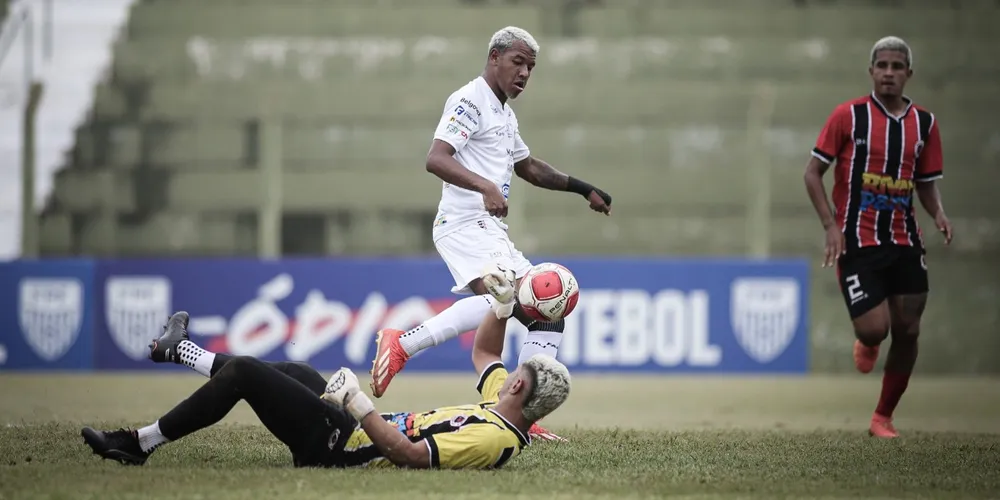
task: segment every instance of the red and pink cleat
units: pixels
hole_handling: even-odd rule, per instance
[[[546,441],[569,441],[553,433],[535,423],[529,429],[529,435],[533,440],[538,439]]]
[[[856,340],[853,347],[853,358],[858,371],[866,374],[872,371],[878,358],[879,350],[879,346],[869,347],[857,340]]]
[[[370,385],[373,395],[377,398],[383,395],[394,376],[403,369],[409,357],[400,342],[400,337],[405,331],[393,329],[383,329],[378,331],[376,341],[377,350],[371,373],[372,379]]]
[[[892,423],[892,418],[883,416],[876,413],[874,413],[871,420],[869,431],[870,436],[879,438],[888,439],[896,438],[899,436]]]

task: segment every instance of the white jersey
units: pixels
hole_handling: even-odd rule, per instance
[[[445,104],[442,116],[433,138],[449,143],[456,151],[454,158],[464,167],[494,183],[504,196],[508,197],[515,163],[529,157],[529,149],[519,135],[516,116],[509,105],[502,104],[482,77],[478,77],[450,95]],[[455,230],[464,222],[477,219],[490,218],[480,193],[464,189],[448,183],[443,183],[442,194],[433,228],[434,240]],[[496,217],[496,222],[505,230],[506,226]]]

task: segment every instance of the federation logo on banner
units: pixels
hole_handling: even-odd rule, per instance
[[[83,286],[79,280],[71,278],[26,278],[20,281],[19,290],[19,323],[26,342],[35,353],[45,361],[52,362],[62,357],[76,341],[81,329],[83,314]]]
[[[739,344],[749,357],[762,364],[768,363],[779,357],[787,348],[794,338],[799,322],[799,283],[793,278],[738,278],[733,283],[731,289],[731,319],[733,331]]]
[[[164,276],[112,276],[107,280],[105,292],[106,322],[111,337],[120,350],[135,361],[147,358],[149,343],[162,334],[162,328],[171,313],[171,282]]]

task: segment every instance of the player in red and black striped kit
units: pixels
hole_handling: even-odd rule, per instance
[[[826,231],[826,251],[824,267],[837,266],[838,280],[855,329],[854,359],[857,369],[866,374],[874,368],[881,343],[892,333],[892,340],[886,360],[881,395],[870,424],[869,435],[886,438],[899,436],[891,423],[893,412],[906,388],[917,357],[919,326],[929,288],[922,233],[916,220],[913,203],[914,191],[949,244],[953,231],[946,216],[935,181],[943,176],[942,153],[939,126],[934,114],[915,104],[902,92],[912,73],[912,51],[902,39],[886,36],[872,48],[869,71],[873,84],[872,94],[837,105],[821,131],[806,170],[805,183],[810,198]],[[834,162],[833,213],[821,178]]]

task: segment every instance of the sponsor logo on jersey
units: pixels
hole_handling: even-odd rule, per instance
[[[861,197],[860,210],[873,209],[877,211],[890,210],[906,211],[910,209],[912,202],[912,192],[915,186],[914,181],[907,179],[898,179],[874,173],[864,173]]]
[[[457,105],[454,111],[455,116],[467,120],[475,126],[478,126],[478,122],[475,116],[474,118],[471,113],[469,113],[463,105]],[[477,109],[477,117],[479,115]]]
[[[475,112],[476,116],[481,116],[481,113],[478,107],[473,103],[466,98],[461,98],[460,102],[465,105],[470,109]]]

